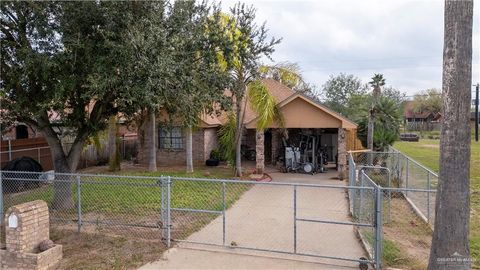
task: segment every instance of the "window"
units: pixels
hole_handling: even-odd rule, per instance
[[[159,148],[162,149],[183,149],[183,142],[182,129],[178,127],[167,128],[165,127],[160,127],[159,130]]]

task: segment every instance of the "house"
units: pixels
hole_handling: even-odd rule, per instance
[[[414,101],[404,101],[404,116],[405,126],[408,131],[425,131],[440,130],[440,125],[441,115],[440,113],[426,112],[415,112],[414,105]]]
[[[288,133],[290,139],[306,134],[317,135],[320,139],[320,145],[328,151],[329,161],[335,163],[335,158],[338,154],[338,170],[344,172],[346,168],[346,151],[361,148],[360,144],[356,138],[357,125],[341,115],[335,112],[318,102],[300,93],[295,91],[272,79],[263,79],[263,83],[275,99],[284,118],[284,128]],[[270,125],[264,132],[256,132],[257,115],[247,103],[244,120],[245,130],[242,139],[243,144],[249,148],[257,150],[256,157],[257,169],[263,169],[263,162],[275,164],[283,149],[282,134],[286,133],[275,124]],[[157,121],[158,135],[157,163],[161,166],[185,165],[186,161],[184,129],[177,127],[169,128],[161,124],[167,116],[162,113]],[[193,163],[203,165],[213,149],[218,148],[218,130],[225,122],[225,117],[209,116],[202,116],[199,127],[193,132]],[[140,163],[147,164],[146,149],[147,145],[142,144],[138,158]]]

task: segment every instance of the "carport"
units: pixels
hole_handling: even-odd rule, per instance
[[[265,82],[269,91],[276,100],[284,119],[284,128],[281,129],[275,122],[264,131],[256,130],[257,121],[257,117],[250,108],[247,108],[245,119],[245,124],[247,131],[243,138],[244,144],[256,150],[256,167],[257,173],[263,173],[265,166],[265,162],[276,165],[275,164],[279,157],[284,154],[284,139],[288,138],[291,141],[296,141],[301,134],[306,135],[314,135],[320,138],[320,145],[325,148],[328,154],[328,161],[334,164],[336,156],[338,159],[338,164],[337,169],[341,180],[345,174],[346,166],[346,155],[348,150],[354,150],[357,146],[356,133],[357,125],[343,116],[331,110],[317,101],[312,99],[281,84],[270,80]]]

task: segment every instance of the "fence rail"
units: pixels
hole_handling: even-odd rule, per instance
[[[367,169],[367,175],[382,187],[383,190],[389,194],[388,206],[389,212],[387,220],[390,219],[391,195],[393,192],[400,193],[411,206],[420,218],[432,226],[434,222],[434,216],[436,187],[438,182],[438,176],[436,173],[392,147],[389,152],[372,152],[350,153],[349,158],[351,172],[349,176],[354,179],[359,170],[363,170]]]
[[[99,230],[109,234],[118,234],[152,240],[163,241],[167,247],[174,242],[196,243],[250,250],[265,251],[343,261],[347,263],[381,265],[382,243],[381,238],[383,194],[376,183],[368,178],[364,179],[363,185],[349,186],[277,182],[263,182],[221,179],[191,178],[163,176],[158,177],[82,174],[14,172],[0,171],[0,217],[3,221],[3,211],[13,205],[28,201],[39,199],[46,201],[49,205],[52,225],[80,232]],[[363,244],[371,256],[367,259],[354,254],[343,254],[337,250],[325,250],[324,246],[335,245],[336,237],[329,229],[334,229],[336,233],[352,234],[352,227],[364,236]],[[360,195],[363,203],[355,202],[356,210],[353,218],[348,217],[348,203],[344,193]]]
[[[189,242],[251,250],[265,251],[346,261],[350,263],[371,264],[380,269],[382,264],[384,224],[390,222],[392,207],[392,198],[400,194],[426,222],[433,223],[435,184],[438,176],[434,173],[397,151],[381,152],[350,153],[348,157],[349,173],[348,185],[332,185],[282,182],[264,182],[186,177],[78,174],[47,172],[22,172],[0,171],[0,223],[3,223],[4,210],[14,205],[28,201],[40,199],[48,203],[53,225],[73,231],[84,232],[100,230],[106,233],[163,242],[168,247],[174,242]],[[366,259],[343,253],[341,249],[331,253],[321,247],[330,245],[324,241],[336,241],[336,234],[348,234],[352,232],[352,228],[359,234],[362,244],[370,256]],[[4,241],[4,227],[0,225],[0,244]],[[334,228],[335,234],[330,233],[326,228]]]

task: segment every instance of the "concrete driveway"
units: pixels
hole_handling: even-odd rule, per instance
[[[358,269],[358,262],[353,262],[287,254],[238,249],[235,246],[284,252],[294,252],[294,188],[290,186],[256,185],[249,190],[230,208],[226,212],[226,245],[231,247],[215,247],[183,243],[165,253],[162,260],[145,266],[139,269],[326,269]],[[367,256],[355,234],[353,226],[297,221],[297,253],[357,259]],[[303,187],[297,187],[297,218],[350,222],[348,214],[348,204],[345,189],[333,188]],[[334,172],[314,175],[270,173],[275,182],[320,184],[325,185],[345,185],[345,181],[333,180]],[[222,234],[223,220],[221,215],[199,231],[191,235],[187,240],[221,245],[223,241]]]

